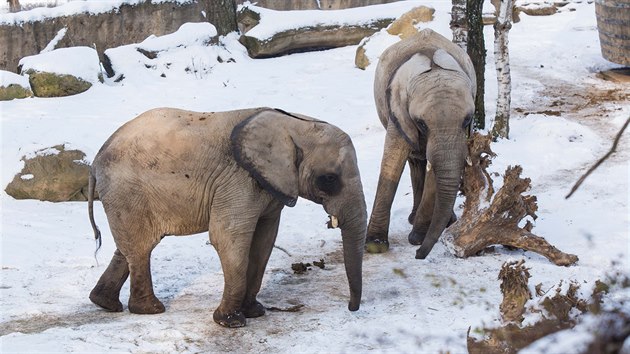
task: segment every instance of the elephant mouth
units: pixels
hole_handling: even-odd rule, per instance
[[[329,219],[326,224],[327,224],[327,228],[332,229],[337,228],[339,225],[339,221],[337,217],[333,215],[328,215]]]

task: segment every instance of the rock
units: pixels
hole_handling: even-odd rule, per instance
[[[436,9],[424,6],[418,6],[403,14],[387,27],[387,32],[392,35],[398,35],[402,39],[403,39],[418,32],[416,25],[422,22],[429,22],[433,20],[433,15]]]
[[[19,69],[20,73],[29,75],[30,85],[35,96],[40,97],[60,97],[74,95],[88,90],[93,84],[102,80],[98,55],[94,49],[87,47],[73,47],[53,50],[36,55],[23,58],[20,62]]]
[[[244,7],[239,10],[237,16],[237,20],[239,31],[243,34],[247,33],[250,29],[256,26],[260,21],[260,14],[252,10],[248,7]]]
[[[241,10],[244,14],[247,10],[249,15],[242,14],[250,19],[254,19],[254,13],[259,14],[259,19],[247,20],[251,24],[258,22],[254,27],[248,27],[249,31],[240,37],[239,41],[246,47],[250,58],[265,58],[281,56],[287,54],[328,49],[358,44],[363,38],[372,34],[387,26],[393,22],[397,8],[384,8],[383,13],[377,18],[363,8],[356,9],[334,10],[345,16],[330,16],[331,11],[322,11],[312,10],[303,12],[304,16],[292,16],[286,12],[270,10],[252,5],[248,5]],[[341,21],[337,19],[347,17],[353,20]]]
[[[33,96],[28,79],[27,77],[16,74],[11,72],[5,71],[0,70],[0,101],[6,101],[14,99],[19,99]]]
[[[418,24],[432,21],[435,10],[432,8],[424,6],[418,6],[405,13],[395,20],[385,29],[373,34],[369,37],[363,39],[357,49],[355,56],[355,66],[360,69],[365,70],[371,63],[375,59],[389,46],[405,38],[418,32]]]
[[[40,97],[61,97],[75,95],[87,91],[93,84],[71,75],[50,73],[48,72],[38,72],[31,70],[26,72],[29,76],[29,81],[35,96]]]
[[[546,3],[527,4],[522,6],[514,7],[519,11],[524,13],[530,16],[547,16],[555,14],[559,10],[553,3]]]
[[[391,23],[394,19],[382,19],[360,25],[324,25],[303,27],[284,31],[277,33],[270,38],[262,39],[245,35],[241,36],[239,40],[247,49],[249,55],[253,58],[265,58],[276,57],[289,54],[296,53],[329,49],[358,44],[363,38],[372,34]]]
[[[72,201],[87,201],[87,192],[89,172],[89,164],[84,160],[85,154],[79,150],[66,150],[63,144],[36,151],[32,156],[25,156],[21,159],[24,163],[24,167],[6,187],[5,192],[16,199],[34,199],[53,202]]]

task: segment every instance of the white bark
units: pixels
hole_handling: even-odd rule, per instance
[[[466,14],[466,8],[467,0],[452,0],[452,6],[450,27],[453,33],[453,39],[452,41],[466,51],[467,50],[468,28]]]
[[[493,137],[509,138],[509,122],[511,102],[511,79],[509,62],[508,35],[512,22],[513,0],[501,0],[498,13],[497,20],[494,27],[495,31],[495,61],[497,73],[498,87],[498,92],[496,114],[494,125],[492,131]]]

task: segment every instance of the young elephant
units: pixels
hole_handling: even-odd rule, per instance
[[[386,130],[386,139],[376,195],[367,233],[367,248],[369,252],[385,252],[388,248],[388,230],[392,203],[406,160],[409,164],[413,190],[413,207],[408,221],[414,226],[408,238],[410,243],[421,246],[416,253],[416,258],[425,259],[447,225],[455,220],[453,208],[463,172],[467,152],[466,139],[470,128],[476,92],[476,80],[473,66],[466,52],[447,39],[430,29],[426,29],[391,46],[381,56],[375,73],[374,94],[379,117]]]
[[[129,274],[131,278],[129,309],[132,313],[147,314],[161,313],[166,309],[154,294],[150,269],[150,253],[165,235],[186,235],[209,231],[210,239],[220,258],[225,282],[222,300],[213,317],[216,322],[227,327],[240,327],[246,325],[246,319],[263,315],[266,309],[255,299],[277,234],[281,211],[284,206],[294,206],[298,196],[320,203],[341,229],[345,266],[350,288],[349,310],[354,311],[359,308],[362,288],[362,260],[367,220],[366,209],[354,147],[348,135],[333,125],[304,116],[267,108],[261,108],[212,113],[199,113],[175,109],[161,108],[146,112],[122,126],[108,139],[95,157],[91,170],[88,201],[90,222],[100,243],[100,234],[93,218],[93,196],[96,189],[102,202],[117,248],[109,265],[90,294],[92,302],[110,311],[123,311],[118,295]]]

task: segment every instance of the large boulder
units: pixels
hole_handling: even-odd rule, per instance
[[[22,76],[8,71],[4,71],[0,70],[0,101],[7,101],[9,100],[25,98],[33,96],[33,94],[30,88],[28,77]]]
[[[74,201],[87,201],[87,190],[89,174],[89,165],[85,160],[85,154],[79,150],[66,150],[63,144],[36,151],[32,156],[23,156],[24,167],[6,187],[5,192],[16,199],[34,199],[53,202]]]
[[[30,85],[35,96],[40,97],[60,97],[74,95],[88,90],[93,84],[102,80],[99,60],[96,50],[88,47],[72,47],[58,49],[27,57],[20,60],[19,69],[21,73],[28,74]]]
[[[418,6],[403,14],[384,29],[365,38],[360,42],[355,55],[355,66],[360,69],[365,70],[386,48],[402,39],[406,38],[418,32],[420,24],[432,21],[435,10],[432,8],[424,6]]]
[[[364,38],[371,35],[388,26],[402,13],[409,10],[411,6],[405,2],[368,6],[367,7],[325,11],[311,10],[300,11],[300,16],[286,11],[276,11],[251,5],[243,6],[240,11],[239,22],[244,33],[239,40],[247,49],[249,55],[253,58],[263,58],[274,57],[294,53],[334,48],[357,44]]]

